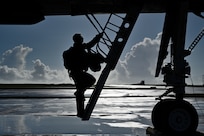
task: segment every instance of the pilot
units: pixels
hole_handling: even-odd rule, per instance
[[[84,109],[84,100],[85,102],[84,94],[87,88],[89,88],[94,84],[96,80],[91,74],[87,73],[88,69],[90,66],[89,64],[90,58],[88,54],[93,46],[95,46],[99,41],[102,36],[102,34],[101,33],[95,36],[90,42],[86,43],[83,42],[83,37],[78,33],[77,33],[73,35],[73,39],[74,43],[72,48],[71,46],[72,52],[70,57],[69,55],[69,63],[72,63],[67,67],[69,75],[74,81],[76,87],[76,91],[74,94],[76,97],[77,115],[77,116],[82,118],[83,117]],[[65,58],[67,57],[62,56]]]

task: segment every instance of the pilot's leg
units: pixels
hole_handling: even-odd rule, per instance
[[[78,117],[82,118],[84,113],[84,100],[85,102],[84,94],[80,92],[76,91],[75,96],[76,96],[76,100],[77,114]]]
[[[80,75],[75,78],[75,82],[77,90],[74,94],[75,94],[76,98],[77,114],[78,117],[83,117],[84,111],[84,103],[85,99],[84,94],[87,88],[91,87],[95,82],[96,81],[94,77],[91,75],[85,72],[81,73],[80,74]]]

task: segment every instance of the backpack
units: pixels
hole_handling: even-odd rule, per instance
[[[98,53],[94,53],[90,52],[88,55],[88,61],[89,59],[88,64],[89,68],[94,72],[100,71],[101,69],[101,63],[105,62],[104,61],[104,59],[102,55]]]
[[[70,69],[70,65],[68,60],[70,57],[71,55],[72,57],[71,52],[72,54],[71,49],[67,49],[69,50],[64,51],[62,56],[63,56],[64,67],[67,69]]]
[[[88,66],[86,65],[88,65],[86,61],[87,61],[87,58],[85,53],[79,53],[77,49],[74,47],[70,47],[69,49],[64,51],[62,56],[63,56],[64,67],[69,71],[79,71],[88,70]]]
[[[90,52],[88,53],[84,52],[80,52],[79,54],[78,50],[74,47],[70,47],[69,49],[63,52],[63,56],[64,66],[69,72],[72,71],[83,71],[83,70],[87,71],[88,70],[88,66],[93,72],[100,71],[101,69],[101,68],[100,64],[104,62],[103,57],[98,53],[94,53]]]

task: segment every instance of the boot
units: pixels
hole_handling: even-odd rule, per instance
[[[83,117],[84,111],[84,99],[85,101],[84,95],[76,95],[76,100],[77,112],[77,116],[81,118]]]

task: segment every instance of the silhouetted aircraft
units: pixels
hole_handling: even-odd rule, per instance
[[[82,15],[92,13],[96,14],[107,13],[126,13],[129,8],[136,8],[142,6],[141,13],[165,13],[168,9],[169,3],[178,2],[175,0],[133,0],[135,1],[127,0],[72,0],[29,0],[31,1],[25,0],[3,0],[0,5],[0,13],[1,17],[0,20],[0,24],[33,24],[42,21],[44,18],[44,16],[61,15]],[[188,0],[188,12],[193,12],[198,15],[204,11],[204,0]]]
[[[67,15],[75,16],[78,15],[86,15],[87,17],[97,30],[104,33],[101,43],[106,45],[109,51],[105,54],[99,46],[99,50],[106,59],[106,65],[100,76],[92,95],[86,107],[84,117],[81,119],[85,120],[89,119],[102,90],[110,71],[114,69],[138,17],[140,13],[165,13],[165,17],[162,36],[156,69],[155,77],[158,77],[161,72],[164,76],[164,81],[170,88],[158,98],[160,100],[155,106],[152,112],[152,122],[155,128],[156,129],[162,132],[177,134],[188,134],[196,131],[198,124],[198,115],[194,107],[187,101],[183,100],[185,93],[185,78],[187,78],[190,73],[190,67],[185,59],[186,56],[190,54],[189,50],[185,50],[185,44],[186,28],[188,13],[191,12],[200,17],[203,18],[202,12],[204,12],[204,0],[131,0],[65,0],[6,0],[1,2],[0,9],[0,24],[35,24],[45,19],[44,16]],[[109,18],[105,26],[103,28],[94,16],[94,14],[110,14]],[[165,66],[163,66],[163,62],[169,53],[167,50],[169,46],[171,48],[170,53],[172,61]],[[121,23],[119,26],[111,22],[112,15],[122,19]],[[175,99],[161,99],[171,92],[175,92]],[[106,31],[108,29],[115,33],[114,41],[109,37]],[[117,31],[107,26],[117,27]],[[124,16],[120,16],[117,14],[124,14]]]

